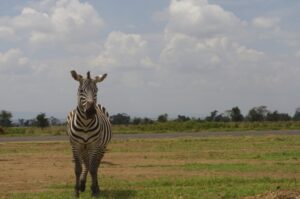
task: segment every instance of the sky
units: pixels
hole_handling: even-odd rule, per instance
[[[11,111],[15,118],[30,117],[43,111],[49,116],[64,118],[77,104],[77,91],[78,83],[71,78],[70,71],[74,70],[84,75],[90,70],[92,76],[108,73],[108,77],[98,85],[98,102],[107,108],[110,114],[127,113],[132,116],[153,117],[167,112],[172,118],[179,114],[197,117],[208,115],[213,110],[223,112],[237,105],[241,109],[243,114],[247,114],[248,110],[256,106],[266,105],[268,109],[293,114],[296,108],[300,106],[299,78],[300,72],[300,11],[300,1],[296,0],[283,1],[279,0],[153,0],[149,1],[131,0],[124,1],[110,0],[28,0],[1,1],[0,12],[0,109]]]

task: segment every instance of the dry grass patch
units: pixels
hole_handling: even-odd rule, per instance
[[[284,190],[280,190],[278,191],[274,191],[262,194],[257,195],[257,196],[246,197],[243,199],[300,199],[300,192],[298,191],[290,191]]]

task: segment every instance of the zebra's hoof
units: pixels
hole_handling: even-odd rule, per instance
[[[93,187],[91,188],[92,192],[92,197],[96,197],[96,198],[100,197],[100,190],[98,186],[97,187]]]
[[[100,196],[100,192],[96,192],[98,193],[92,193],[92,197],[97,198],[101,197]]]
[[[86,185],[86,181],[81,180],[80,183],[80,191],[83,192],[85,191]]]
[[[79,198],[79,192],[80,191],[76,190],[74,192],[74,198]]]

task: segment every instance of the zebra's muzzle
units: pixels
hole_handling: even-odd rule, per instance
[[[92,108],[89,108],[86,112],[86,117],[89,119],[94,118],[92,117],[96,114],[96,110],[93,106]]]
[[[95,105],[92,101],[92,103],[89,103],[88,101],[85,113],[87,118],[89,119],[93,118],[93,117],[96,113]]]

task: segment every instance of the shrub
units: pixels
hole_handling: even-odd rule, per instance
[[[5,133],[4,129],[0,126],[0,134],[4,134]]]

